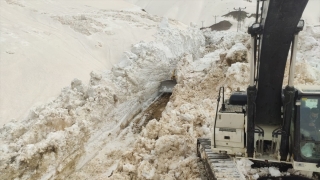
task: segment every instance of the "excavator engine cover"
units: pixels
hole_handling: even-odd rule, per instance
[[[237,92],[233,92],[230,97],[229,102],[229,104],[234,105],[246,105],[247,103],[247,95],[246,91],[235,91]]]

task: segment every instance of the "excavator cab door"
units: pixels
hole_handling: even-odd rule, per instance
[[[293,165],[294,169],[307,171],[320,172],[320,165],[319,167],[320,159],[320,111],[320,87],[318,88],[306,89],[308,88],[299,88],[298,88],[295,106],[294,125],[294,130],[293,153]]]

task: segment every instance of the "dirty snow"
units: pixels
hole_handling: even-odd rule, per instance
[[[211,123],[215,114],[217,91],[220,86],[225,86],[227,95],[238,87],[243,90],[247,87],[249,78],[249,68],[248,64],[250,55],[249,35],[244,32],[227,31],[219,32],[201,32],[198,27],[193,24],[182,29],[178,22],[165,18],[160,18],[142,13],[154,20],[145,24],[154,26],[154,36],[147,40],[141,39],[125,51],[120,63],[115,63],[110,70],[103,71],[92,68],[89,78],[89,83],[81,78],[69,80],[69,86],[62,89],[60,94],[47,103],[32,107],[25,119],[7,122],[0,130],[0,179],[157,179],[201,179],[197,165],[196,148],[196,138],[209,136],[211,132]],[[297,68],[295,78],[295,84],[320,84],[320,69],[319,62],[315,60],[320,58],[320,34],[319,27],[308,26],[300,36]],[[161,81],[168,79],[175,68],[178,83],[160,119],[153,119],[141,128],[140,132],[135,131],[132,121],[152,103],[153,99],[158,96],[157,90]],[[237,164],[245,167],[245,173],[249,173],[255,178],[269,174],[276,176],[280,174],[276,168],[249,169],[249,161],[241,161]],[[78,19],[87,21],[87,16],[74,17],[70,16],[61,19],[61,15],[57,16],[58,8],[51,20],[63,27],[78,31],[78,27],[71,23]],[[98,16],[89,20],[90,27],[85,31],[77,32],[84,36],[92,38],[97,34]],[[30,5],[24,1],[5,1],[16,8],[24,8]],[[133,11],[110,11],[115,17],[125,17]],[[1,40],[1,46],[6,44]],[[89,55],[83,51],[83,56]],[[134,15],[141,16],[140,12]],[[36,3],[32,6],[40,5]]]

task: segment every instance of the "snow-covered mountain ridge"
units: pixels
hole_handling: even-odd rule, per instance
[[[257,1],[255,0],[247,1],[249,0],[175,0],[171,1],[167,0],[125,0],[142,8],[147,12],[151,14],[169,18],[176,19],[186,24],[194,23],[201,27],[208,27],[216,23],[226,20],[230,21],[233,25],[232,30],[237,30],[237,17],[234,18],[230,17],[229,18],[224,16],[230,12],[237,11],[240,7],[242,11],[248,12],[248,16],[256,13],[256,5]],[[312,26],[316,25],[320,25],[320,12],[318,7],[320,7],[320,0],[309,0],[308,4],[302,17],[307,25]],[[242,28],[245,32],[246,28],[255,20],[253,18],[246,18],[243,23]]]

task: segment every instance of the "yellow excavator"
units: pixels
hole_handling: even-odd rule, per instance
[[[320,126],[315,125],[320,118],[310,123],[310,116],[317,117],[320,107],[320,87],[298,85],[294,86],[293,82],[297,48],[298,34],[303,29],[304,21],[300,19],[309,0],[257,0],[256,21],[248,28],[248,32],[251,36],[250,83],[246,91],[239,91],[232,93],[228,100],[224,100],[224,88],[220,87],[215,119],[212,124],[213,128],[211,138],[197,138],[197,153],[204,165],[208,179],[256,179],[248,174],[243,174],[235,161],[243,158],[252,161],[251,168],[268,167],[276,167],[282,172],[287,172],[289,168],[300,173],[276,177],[261,177],[257,179],[320,179],[320,140],[319,136]],[[290,60],[289,81],[283,90],[283,80],[287,58]],[[218,105],[222,94],[222,105]],[[289,51],[292,57],[288,58]],[[309,126],[309,130],[304,128]]]

